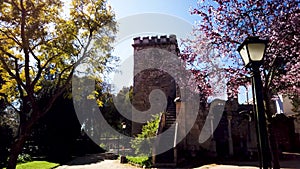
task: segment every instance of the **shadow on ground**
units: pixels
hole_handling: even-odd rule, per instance
[[[211,169],[209,168],[216,169],[229,169],[233,168],[237,169],[244,168],[259,168],[258,165],[258,161],[245,161],[225,159],[216,160],[199,158],[190,158],[183,163],[175,168],[182,169]],[[93,154],[75,158],[67,164],[69,166],[82,165],[99,163],[105,161],[103,160],[110,159],[107,161],[111,161],[117,159],[117,155],[110,153],[102,153],[98,154]],[[282,159],[280,162],[281,168],[286,169],[300,169],[300,156],[296,155],[293,155],[292,158],[289,154],[289,158]],[[123,165],[118,161],[113,161],[113,164],[112,162],[106,163],[101,165],[100,168],[111,169],[116,168],[116,166],[111,166],[112,165],[116,165],[117,163],[117,168],[136,169],[136,167],[128,165]],[[157,168],[160,169],[166,169],[169,167],[160,167],[162,168]],[[82,166],[82,168],[89,168],[89,166]],[[109,166],[105,166],[105,165],[109,165]],[[170,167],[172,168],[174,169],[174,167]]]
[[[117,159],[117,156],[111,153],[101,153],[97,154],[93,154],[87,155],[80,157],[76,157],[71,161],[66,164],[70,166],[75,165],[82,165],[96,163],[103,161],[106,159],[112,159],[110,160]]]
[[[240,166],[240,167],[244,166],[255,167],[259,168],[259,164],[258,160],[247,161],[243,160],[229,159],[213,159],[197,157],[198,158],[190,158],[185,160],[185,162],[181,163],[177,168],[185,169],[189,169],[202,168],[201,166],[211,166],[206,168],[214,168],[214,166],[223,166],[221,165],[228,166]],[[300,169],[300,153],[292,153],[284,152],[282,157],[280,161],[280,164],[281,168],[286,169]],[[164,168],[158,168],[161,169],[166,169]]]
[[[218,162],[211,162],[213,163],[205,162],[201,163],[199,162],[190,162],[190,164],[186,165],[182,165],[172,169],[234,169],[251,169],[255,168],[259,169],[259,167],[258,162],[250,161],[225,161],[227,162],[222,161]],[[280,161],[280,165],[282,169],[300,169],[300,160],[294,159],[290,159],[292,160],[288,160]],[[157,169],[169,169],[171,168],[164,167],[162,167],[160,168]]]

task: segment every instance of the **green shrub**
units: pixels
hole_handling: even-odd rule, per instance
[[[154,140],[150,138],[156,136],[156,132],[159,126],[160,114],[152,116],[154,117],[152,121],[148,121],[142,128],[142,132],[141,133],[137,135],[137,137],[132,140],[131,143],[133,149],[135,150],[135,154],[142,156],[151,156],[152,148],[152,143]]]
[[[127,156],[126,158],[128,162],[128,163],[133,164],[135,164],[141,167],[145,167],[143,166],[147,167],[147,168],[152,166],[152,162],[150,157],[146,156],[132,157],[134,156]]]
[[[103,143],[102,143],[99,145],[102,149],[107,150],[107,145]]]
[[[17,163],[24,163],[32,161],[32,159],[30,155],[28,154],[21,154],[18,156]]]

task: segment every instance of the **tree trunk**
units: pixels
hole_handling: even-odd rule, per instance
[[[22,151],[24,145],[27,139],[28,138],[33,127],[36,122],[48,112],[49,112],[57,98],[64,92],[67,86],[66,84],[63,88],[51,97],[46,105],[42,111],[41,112],[38,106],[39,103],[35,102],[31,102],[32,106],[31,108],[26,107],[22,110],[25,112],[30,112],[33,106],[33,109],[31,113],[31,117],[28,121],[21,113],[20,118],[20,128],[19,133],[17,137],[18,137],[11,146],[7,169],[15,169],[16,167],[18,156]],[[27,103],[27,100],[23,101],[25,103]]]
[[[270,151],[272,159],[272,168],[275,169],[280,169],[279,156],[278,146],[277,143],[277,139],[275,135],[275,132],[273,128],[272,119],[272,115],[276,113],[276,110],[273,104],[275,103],[272,101],[272,97],[271,94],[267,93],[266,92],[264,97],[266,102],[266,110],[268,123],[267,128],[268,126],[268,135],[269,139]]]
[[[7,169],[14,169],[16,168],[18,156],[21,152],[27,138],[27,137],[24,132],[24,134],[20,135],[18,139],[16,139],[12,145],[10,151],[9,159]]]
[[[271,149],[269,150],[271,150],[272,162],[273,169],[280,169],[279,157],[278,153],[279,155],[277,140],[275,136],[273,128],[272,123],[268,125],[269,131],[269,140]]]
[[[32,128],[35,123],[38,119],[38,118],[36,115],[35,117],[30,120],[31,121],[24,122],[24,124],[20,124],[20,129],[19,133],[17,137],[11,146],[9,158],[8,162],[7,169],[15,169],[17,164],[18,155],[22,152],[23,147],[26,141],[30,134]]]

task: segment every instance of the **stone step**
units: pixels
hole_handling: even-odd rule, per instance
[[[170,116],[171,117],[166,116],[166,120],[169,121],[175,121],[176,119],[176,117]]]
[[[170,118],[166,118],[166,122],[175,122],[176,120],[176,118],[172,118],[174,117]]]
[[[176,117],[176,115],[174,114],[166,114],[166,117]]]
[[[176,117],[176,115],[174,114],[166,114],[166,117]]]
[[[172,120],[166,120],[166,123],[173,123],[177,120],[174,119]]]
[[[161,138],[160,137],[160,141],[156,148],[159,150],[162,150],[167,147],[173,147],[175,134],[175,128],[174,124],[176,120],[176,109],[175,105],[170,105],[167,109],[165,125],[163,129],[163,133],[164,132]],[[171,149],[163,153],[156,156],[156,161],[154,165],[156,166],[167,167],[167,166],[171,167],[175,166],[174,159],[174,148]]]
[[[173,125],[174,123],[175,125],[175,121],[168,121],[165,123],[166,127],[169,127]]]

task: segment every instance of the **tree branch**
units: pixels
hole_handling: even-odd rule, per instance
[[[17,39],[17,38],[11,36],[6,32],[5,31],[0,29],[0,33],[1,31],[4,35],[5,33],[5,35],[7,38],[12,40],[16,43],[21,47],[22,45]],[[14,35],[13,34],[7,29],[10,33],[10,34]]]
[[[59,55],[55,55],[55,56],[50,57],[46,62],[44,65],[39,68],[36,76],[32,82],[32,84],[31,84],[33,88],[35,85],[36,85],[41,76],[43,71],[47,66],[54,58],[58,56]]]
[[[21,31],[22,47],[24,52],[25,58],[25,69],[24,67],[25,72],[26,90],[29,90],[31,81],[30,77],[29,64],[30,60],[29,55],[29,47],[28,40],[26,36],[25,30],[26,22],[26,17],[27,15],[26,10],[23,3],[23,0],[20,0],[21,12]]]
[[[26,87],[25,85],[22,81],[20,77],[13,73],[7,64],[4,58],[5,57],[0,57],[0,60],[3,65],[4,69],[8,72],[10,76],[14,78],[17,82],[19,84],[24,88]],[[4,48],[0,47],[0,50],[10,57],[15,58],[13,55],[2,49]]]
[[[18,59],[15,59],[15,69],[16,77],[20,77],[19,70]],[[20,95],[20,97],[23,97],[24,95],[24,93],[20,84],[18,82],[17,85]]]

